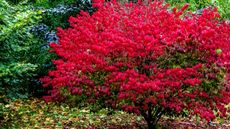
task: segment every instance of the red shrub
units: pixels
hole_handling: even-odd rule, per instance
[[[141,3],[136,4],[130,3],[123,5],[115,2],[101,3],[97,3],[98,10],[91,17],[88,13],[83,12],[76,17],[70,17],[69,21],[72,26],[65,30],[58,28],[58,33],[60,44],[52,44],[53,51],[61,58],[52,62],[56,65],[56,69],[49,72],[48,76],[42,79],[44,86],[52,86],[51,95],[44,98],[47,100],[62,100],[63,98],[60,92],[61,88],[66,87],[71,94],[86,95],[91,103],[102,99],[103,105],[115,108],[122,108],[127,111],[143,115],[150,126],[156,124],[161,115],[171,111],[179,113],[186,108],[193,115],[197,114],[208,121],[216,118],[213,111],[217,111],[219,116],[227,116],[227,109],[223,106],[230,103],[229,75],[230,65],[230,24],[218,20],[219,16],[216,9],[205,9],[202,15],[196,15],[189,13],[184,16],[184,11],[187,5],[180,10],[175,9],[168,11],[168,5],[158,1],[159,2],[150,2],[146,5]]]

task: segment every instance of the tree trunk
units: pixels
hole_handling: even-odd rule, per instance
[[[158,123],[160,119],[164,112],[164,111],[161,110],[163,109],[158,109],[157,108],[156,113],[153,114],[153,110],[152,110],[151,106],[148,107],[150,107],[147,112],[144,112],[143,110],[142,115],[145,119],[147,123],[148,127],[148,129],[157,129],[158,125]]]
[[[155,121],[149,120],[147,121],[148,127],[148,129],[157,129],[157,123],[153,122]]]

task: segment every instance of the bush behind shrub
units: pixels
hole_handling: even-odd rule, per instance
[[[35,37],[28,32],[29,28],[38,23],[41,18],[41,11],[35,11],[31,10],[31,6],[29,5],[26,6],[18,5],[13,6],[8,4],[6,1],[1,1],[0,4],[2,8],[1,15],[1,20],[4,24],[0,25],[1,30],[0,36],[1,50],[0,54],[1,58],[0,71],[1,82],[0,80],[1,90],[1,94],[7,95],[9,97],[13,99],[20,98],[26,98],[35,92],[42,90],[41,84],[38,85],[38,80],[36,80],[41,73],[45,74],[47,70],[45,70],[43,65],[50,61],[50,55],[47,50],[42,50],[40,45],[44,44],[44,40]]]
[[[52,68],[51,56],[54,60],[56,56],[48,53],[49,49],[48,45],[52,42],[58,42],[58,38],[55,31],[57,26],[68,27],[68,17],[74,14],[75,15],[82,9],[92,11],[91,4],[83,1],[67,1],[75,5],[67,5],[66,3],[62,5],[57,5],[63,3],[63,1],[57,1],[53,2],[44,0],[45,1],[28,1],[24,0],[18,3],[12,4],[4,0],[0,2],[0,10],[1,8],[0,17],[0,51],[0,63],[0,94],[4,94],[13,99],[20,98],[26,98],[32,95],[39,96],[43,96],[45,88],[41,87],[41,82],[37,79],[47,74],[47,70]],[[58,7],[51,8],[55,6]]]

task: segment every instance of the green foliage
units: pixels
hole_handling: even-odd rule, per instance
[[[68,5],[73,4],[77,1],[79,0],[31,0],[29,1],[33,1],[34,4],[32,4],[36,7],[39,7],[48,8],[46,9],[56,7],[58,5]]]
[[[50,59],[50,55],[47,50],[41,49],[41,45],[44,44],[44,40],[38,39],[28,32],[29,28],[38,23],[41,17],[41,13],[38,11],[34,11],[30,10],[31,6],[24,6],[20,5],[14,6],[10,5],[5,1],[1,1],[0,4],[2,10],[1,10],[0,14],[1,18],[0,33],[0,57],[1,55],[0,62],[0,94],[4,94],[13,99],[20,98],[26,98],[33,93],[43,89],[38,87],[38,83],[36,79],[41,74],[47,71],[45,70],[43,65]]]
[[[212,7],[214,6],[218,8],[218,10],[223,18],[230,19],[230,1],[228,0],[165,0],[165,1],[170,3],[171,5],[175,6],[182,7],[184,4],[189,3],[190,5],[188,9],[188,10],[193,11],[197,11],[197,10],[212,6]]]
[[[18,32],[21,30],[17,30],[16,33],[10,34],[9,38],[5,39],[5,46],[6,46],[1,53],[2,57],[3,61],[0,65],[0,76],[1,80],[0,83],[3,93],[3,94],[7,94],[7,96],[13,99],[18,98],[25,98],[32,94],[32,92],[37,92],[37,91],[42,89],[41,87],[39,88],[37,83],[38,76],[40,76],[46,73],[46,69],[45,69],[43,64],[47,63],[50,59],[51,56],[46,49],[41,49],[41,45],[44,41],[40,41],[29,34]]]
[[[44,13],[43,12],[43,16],[42,23],[43,23],[47,25],[53,30],[54,30],[58,27],[66,28],[70,25],[69,24],[68,20],[70,16],[75,16],[81,11],[79,10],[84,10],[90,12],[91,14],[94,10],[91,5],[91,4],[87,2],[83,3],[83,2],[79,0],[75,0],[75,2],[73,1],[69,1],[69,4],[70,2],[72,6],[68,6],[64,4],[63,4],[60,6],[56,6],[56,10],[54,7],[50,12],[48,11]],[[50,7],[50,6],[48,3],[47,5],[43,5],[43,6]],[[62,9],[61,9],[57,7],[61,7],[62,5]]]
[[[24,0],[5,0],[11,4],[19,4],[21,2],[26,1]]]
[[[42,96],[45,89],[41,87],[41,83],[37,80],[46,74],[48,69],[52,68],[51,58],[53,59],[56,57],[48,52],[49,48],[43,47],[48,45],[48,44],[44,36],[45,33],[41,35],[36,35],[32,34],[29,30],[34,26],[42,24],[48,26],[48,31],[54,31],[60,26],[64,28],[69,26],[68,19],[71,15],[75,15],[82,9],[91,9],[91,5],[86,3],[84,4],[77,0],[17,0],[1,0],[0,3],[0,70],[0,95],[2,94],[13,99],[22,98],[27,98],[32,95],[37,95]],[[74,7],[76,7],[70,10],[67,9]]]
[[[218,11],[219,11],[222,17],[227,19],[230,20],[230,1],[228,0],[215,0],[214,4],[217,8],[218,6]]]
[[[42,22],[43,23],[47,25],[53,30],[54,30],[58,27],[68,28],[67,27],[69,26],[68,19],[71,16],[73,16],[77,14],[80,10],[79,9],[65,13],[61,14],[53,13],[44,13],[43,15],[44,19],[43,17]]]
[[[75,2],[77,0],[5,0],[9,3],[15,5],[22,3],[32,3],[34,7],[38,6],[46,8],[51,8],[57,6],[59,4],[71,4]]]
[[[21,29],[27,29],[26,27],[30,26],[38,22],[38,21],[41,17],[40,12],[38,11],[33,11],[29,9],[32,7],[28,6],[12,6],[10,5],[5,1],[4,0],[0,2],[1,11],[0,14],[0,20],[2,24],[0,26],[1,30],[0,31],[0,41],[4,41],[4,39],[8,38],[10,34],[16,30]]]
[[[189,10],[196,11],[197,9],[201,9],[206,7],[210,5],[213,1],[214,0],[166,0],[166,2],[168,2],[173,5],[181,7],[186,3],[189,3],[190,5]]]

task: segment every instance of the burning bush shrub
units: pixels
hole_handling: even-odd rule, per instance
[[[57,100],[64,100],[61,89],[66,88],[70,94],[84,96],[88,102],[98,103],[106,107],[117,109],[122,109],[129,112],[133,112],[142,115],[148,123],[149,128],[154,127],[163,114],[172,112],[179,113],[184,109],[188,110],[191,115],[198,115],[202,118],[208,121],[213,120],[217,116],[226,117],[228,109],[224,106],[230,102],[229,84],[230,44],[230,25],[223,21],[218,21],[219,15],[215,9],[207,9],[203,11],[202,15],[197,15],[190,13],[185,14],[184,11],[188,6],[186,4],[180,11],[175,8],[170,11],[166,8],[170,5],[165,4],[161,1],[154,1],[147,4],[139,2],[135,4],[134,3],[120,4],[116,2],[95,2],[94,5],[99,9],[91,17],[87,12],[83,12],[76,17],[70,17],[69,21],[72,27],[64,30],[58,27],[59,44],[51,44],[52,49],[61,59],[52,61],[56,65],[56,69],[49,72],[49,75],[42,79],[44,86],[51,86],[50,96],[44,96],[46,101]],[[218,114],[213,114],[215,110]]]

